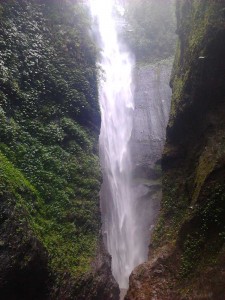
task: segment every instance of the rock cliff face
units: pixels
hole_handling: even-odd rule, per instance
[[[141,228],[140,232],[143,232],[144,236],[142,242],[147,256],[149,239],[159,211],[161,195],[161,160],[162,152],[165,141],[166,126],[168,121],[171,98],[171,89],[169,83],[173,59],[167,59],[154,64],[140,66],[136,69],[134,81],[135,83],[135,89],[134,98],[135,106],[133,118],[133,130],[131,140],[131,153],[133,164],[133,193],[135,193],[138,205],[137,208],[138,223]]]
[[[173,91],[172,104],[162,163],[163,173],[163,194],[160,215],[154,230],[149,255],[149,261],[137,268],[130,277],[130,288],[125,299],[157,299],[161,300],[176,299],[225,299],[225,252],[224,247],[225,237],[225,164],[225,125],[224,121],[225,105],[225,79],[224,75],[225,63],[224,57],[225,49],[225,1],[202,1],[196,0],[182,1],[178,0],[177,5],[177,11],[179,43],[173,69],[171,82]]]
[[[147,167],[146,163],[151,166],[151,162],[153,165],[161,156],[162,149],[165,141],[166,128],[169,116],[171,93],[171,89],[169,86],[169,82],[173,59],[174,58],[160,61],[158,63],[147,65],[137,67],[135,75],[135,90],[134,99],[135,103],[134,120],[132,139],[132,155],[134,163],[138,166]]]
[[[100,234],[100,225],[99,194],[101,179],[97,150],[97,142],[100,120],[97,96],[97,79],[95,61],[97,51],[89,37],[89,20],[84,8],[75,1],[10,0],[0,2],[0,259],[0,295],[3,300],[26,299],[117,299],[120,291],[110,272],[110,258],[102,245]]]

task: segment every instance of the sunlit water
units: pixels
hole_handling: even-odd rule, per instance
[[[104,72],[99,88],[99,98],[102,118],[100,138],[100,151],[103,174],[104,190],[102,194],[103,199],[101,204],[103,225],[103,234],[108,250],[112,257],[112,271],[115,278],[119,284],[120,288],[127,288],[129,275],[136,266],[145,260],[145,253],[141,244],[140,238],[141,234],[137,222],[135,197],[131,185],[131,175],[132,165],[129,144],[132,131],[134,103],[132,89],[133,91],[132,80],[133,60],[130,54],[119,41],[117,32],[120,25],[121,27],[121,20],[115,12],[122,14],[123,10],[118,1],[108,0],[90,0],[90,4],[93,17],[97,25],[99,46],[102,49],[100,61],[100,65]]]

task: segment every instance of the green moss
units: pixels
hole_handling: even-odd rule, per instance
[[[100,227],[99,194],[101,178],[98,158],[96,154],[97,150],[97,138],[99,127],[99,110],[97,98],[97,69],[95,63],[97,52],[89,37],[89,21],[87,13],[82,5],[75,5],[68,1],[63,4],[59,1],[47,1],[42,4],[34,0],[20,2],[12,0],[1,3],[0,11],[4,9],[4,14],[0,14],[0,23],[1,27],[0,42],[0,173],[1,194],[5,199],[9,193],[10,202],[13,208],[18,211],[19,220],[27,223],[25,227],[21,226],[18,230],[29,231],[39,240],[46,250],[49,260],[50,271],[60,283],[65,273],[77,279],[91,268],[90,263],[95,256]],[[29,260],[24,256],[24,261]]]
[[[192,271],[196,270],[197,264],[198,264],[202,254],[201,251],[204,241],[200,236],[192,237],[194,236],[187,236],[186,240],[185,238],[184,248],[183,255],[182,253],[181,259],[180,276],[183,277],[187,277]]]
[[[225,194],[224,187],[219,184],[215,184],[217,185],[207,187],[204,191],[204,206],[199,207],[195,213],[196,223],[195,227],[192,228],[192,232],[185,237],[183,237],[184,242],[183,247],[183,253],[181,257],[181,261],[180,274],[183,277],[189,276],[198,269],[201,270],[208,266],[214,267],[217,263],[217,257],[220,252],[221,248],[225,241],[224,237],[225,229],[224,212],[225,214]]]
[[[173,88],[172,107],[169,125],[167,129],[167,140],[162,162],[163,182],[163,192],[161,212],[153,233],[152,254],[153,258],[160,258],[168,249],[163,266],[170,272],[165,271],[162,279],[170,283],[177,298],[194,299],[207,297],[215,299],[223,298],[224,288],[223,268],[225,257],[224,253],[225,221],[224,159],[225,155],[224,131],[224,75],[221,63],[221,54],[224,50],[224,4],[220,1],[197,1],[177,1],[178,32],[179,38],[178,47],[171,80]],[[170,294],[167,298],[174,298]]]
[[[205,57],[205,46],[215,37],[209,33],[213,30],[215,33],[223,29],[223,15],[222,4],[214,2],[195,0],[191,6],[187,3],[181,3],[177,4],[178,28],[178,34],[181,36],[178,42],[175,60],[172,75],[173,94],[172,98],[171,111],[169,126],[172,127],[174,123],[174,120],[186,107],[191,105],[191,95],[186,93],[187,86],[190,85],[190,81],[194,86],[194,80],[198,82],[198,78],[194,79],[195,73],[191,71],[195,68],[197,71],[200,67],[200,61],[199,57]]]
[[[34,196],[35,200],[39,199],[38,198],[38,194],[34,187],[31,185],[29,181],[25,179],[25,178],[21,173],[21,172],[14,167],[0,151],[0,173],[1,189],[0,191],[1,195],[6,194],[4,193],[8,192],[13,196],[17,196],[20,194],[24,193],[25,196],[30,197],[31,203]],[[24,204],[32,204],[28,202],[28,203],[24,202]]]
[[[193,196],[193,202],[195,202],[198,197],[202,187],[205,182],[205,181],[208,176],[213,170],[215,167],[217,159],[216,153],[210,149],[212,147],[206,147],[205,151],[202,154],[199,160],[196,172],[195,186],[195,190]]]
[[[153,235],[151,239],[151,245],[155,248],[159,247],[162,243],[161,237],[164,236],[166,228],[166,224],[165,219],[163,215],[161,215],[158,220],[156,225],[154,229]]]
[[[163,196],[161,206],[160,216],[155,228],[153,234],[152,242],[154,247],[157,247],[163,244],[167,241],[175,240],[177,236],[179,229],[180,224],[184,221],[187,213],[187,209],[189,205],[189,200],[186,195],[182,191],[183,187],[182,184],[182,180],[180,183],[180,174],[176,174],[176,180],[174,181],[171,175],[164,176],[162,184],[163,186]]]
[[[11,205],[15,205],[14,210],[20,224],[26,224],[26,227],[33,231],[33,234],[41,241],[48,252],[50,259],[49,265],[53,272],[72,272],[73,276],[83,274],[89,270],[91,261],[95,252],[97,240],[97,235],[93,235],[92,230],[88,229],[88,223],[86,231],[80,226],[76,226],[74,222],[78,218],[75,214],[75,210],[79,207],[79,214],[83,217],[83,221],[86,223],[89,214],[91,224],[93,227],[92,216],[92,204],[88,205],[80,202],[80,208],[75,202],[74,209],[74,216],[68,223],[69,214],[73,213],[72,211],[67,211],[66,205],[62,204],[54,208],[54,214],[49,206],[41,198],[38,192],[28,180],[23,176],[21,172],[12,165],[2,153],[0,153],[0,185],[1,189],[0,194],[5,197],[6,193],[11,200]],[[18,230],[24,231],[23,225]],[[60,221],[61,218],[65,220]]]

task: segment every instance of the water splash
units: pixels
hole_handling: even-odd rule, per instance
[[[126,289],[128,286],[128,279],[130,274],[134,268],[145,260],[146,253],[143,250],[143,245],[141,245],[139,228],[137,223],[136,210],[136,204],[132,187],[132,165],[130,151],[130,140],[132,132],[134,103],[132,89],[132,80],[133,60],[130,54],[120,42],[118,38],[118,30],[122,23],[118,15],[122,16],[123,12],[123,7],[119,1],[107,0],[90,0],[92,14],[98,26],[99,44],[102,50],[101,54],[100,65],[104,72],[104,77],[99,87],[99,95],[102,120],[100,138],[100,150],[101,162],[103,170],[103,187],[101,203],[104,236],[108,250],[112,257],[112,272],[120,287]]]

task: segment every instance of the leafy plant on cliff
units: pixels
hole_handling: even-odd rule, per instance
[[[96,50],[88,35],[89,25],[88,17],[83,6],[67,1],[55,1],[11,0],[1,3],[0,10],[0,150],[3,154],[0,158],[2,164],[1,171],[5,192],[12,193],[17,205],[23,207],[27,215],[27,223],[45,247],[50,257],[49,264],[55,274],[62,274],[68,272],[74,275],[81,274],[87,271],[95,252],[100,223],[99,217],[98,194],[101,179],[99,169],[98,157],[95,155],[99,121],[99,111],[97,99],[97,79],[95,62]],[[24,185],[30,188],[14,193],[13,187],[16,183],[16,173],[20,178],[22,190]],[[24,219],[24,213],[19,218]],[[31,194],[31,198],[25,195]]]

